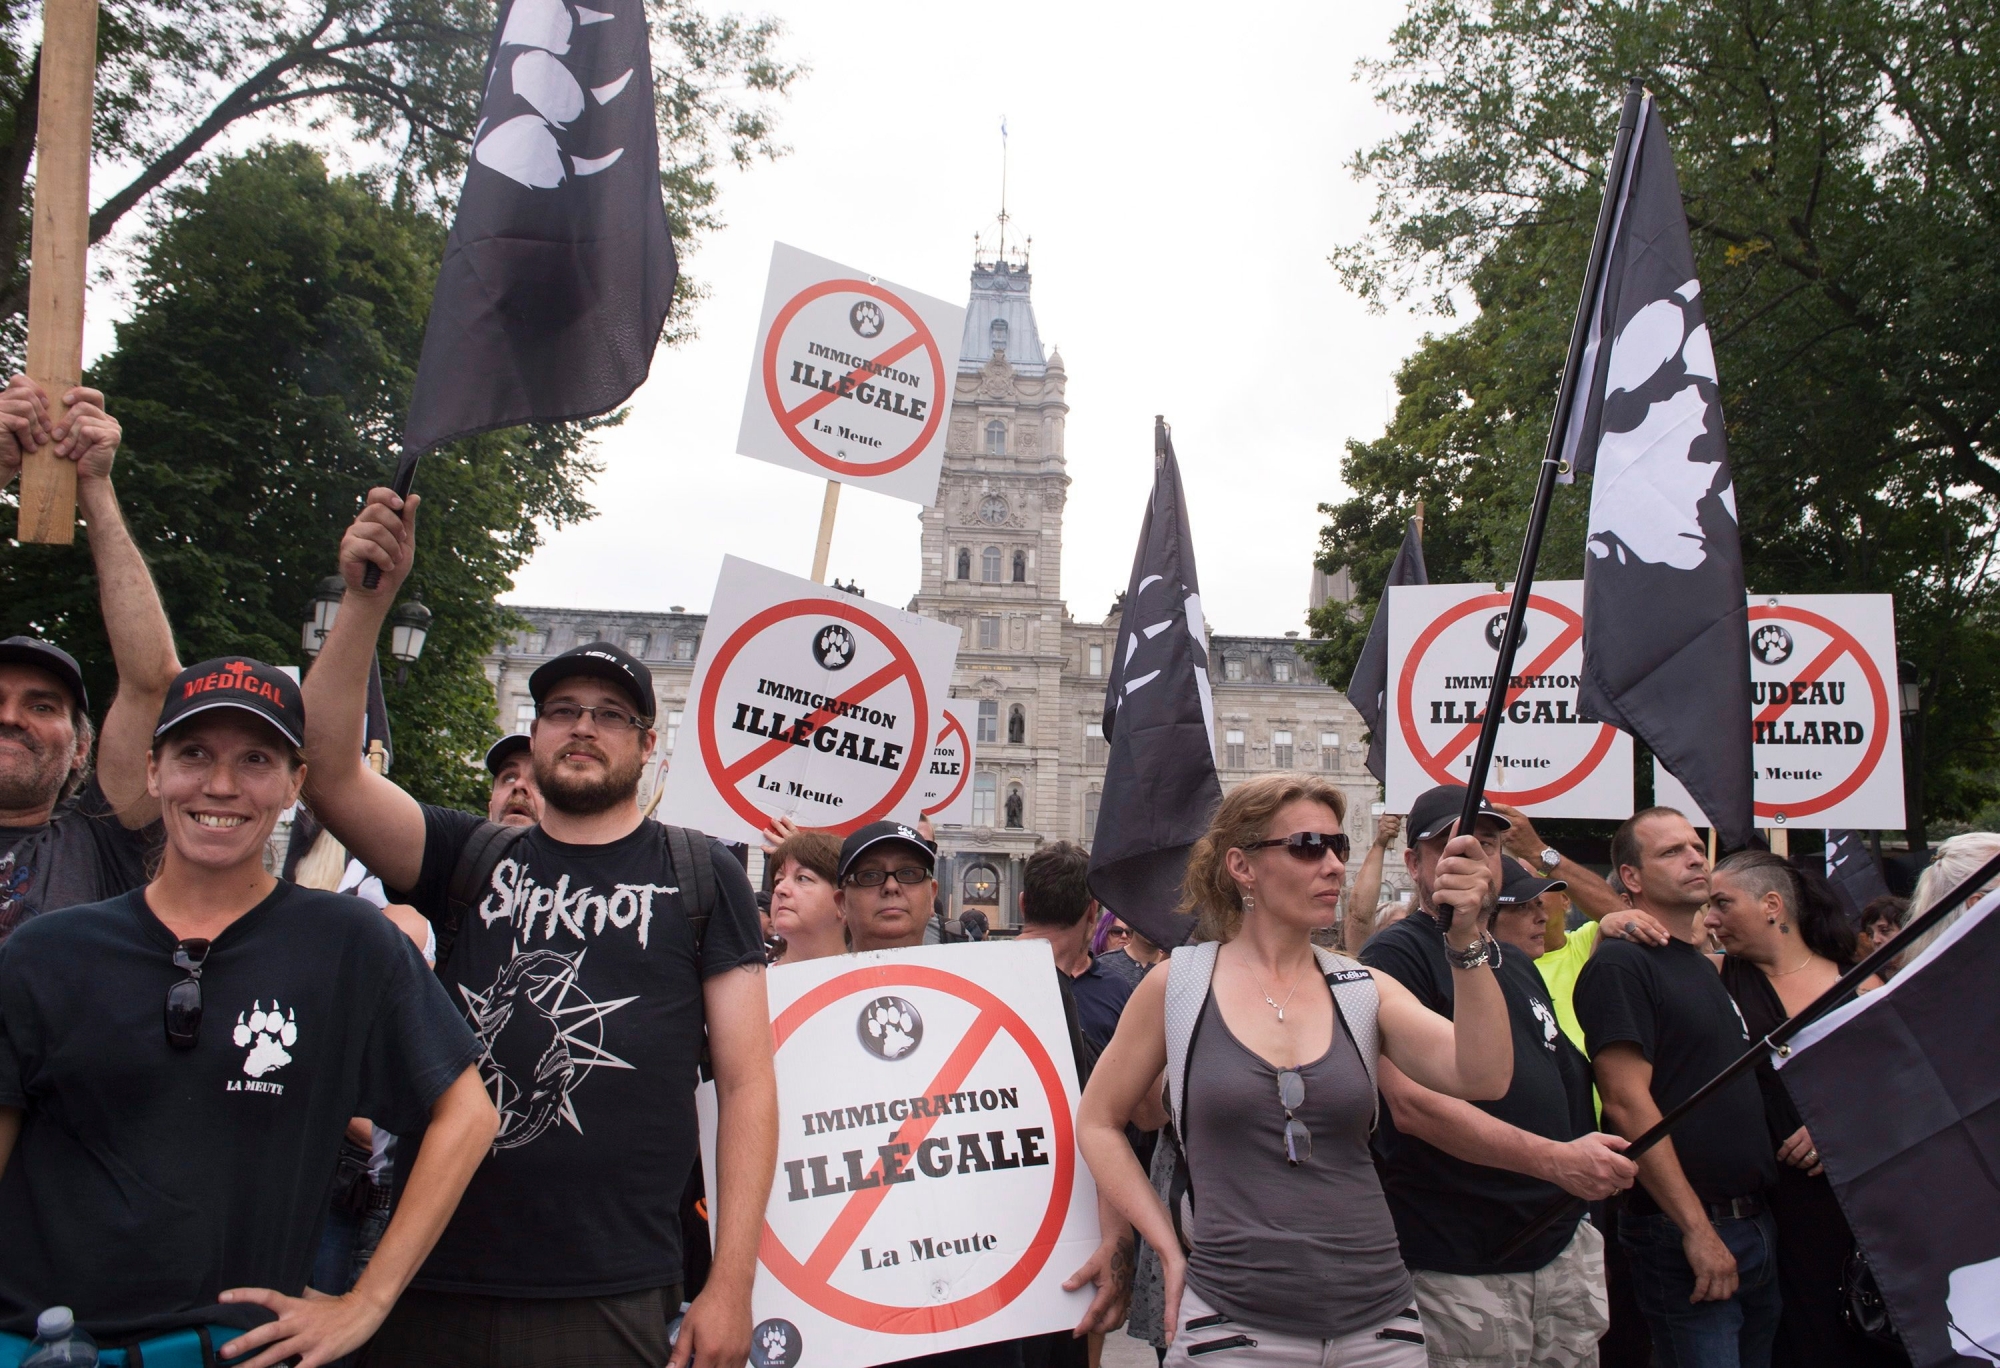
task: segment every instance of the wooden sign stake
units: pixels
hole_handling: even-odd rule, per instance
[[[96,0],[45,0],[41,60],[26,373],[47,390],[51,424],[60,424],[67,414],[62,396],[80,383],[89,224],[89,164],[98,14]],[[74,540],[76,465],[56,455],[51,445],[25,454],[21,477],[18,539],[25,543],[68,544]]]
[[[811,577],[816,583],[825,584],[831,543],[841,484],[834,480],[828,480],[823,506]]]

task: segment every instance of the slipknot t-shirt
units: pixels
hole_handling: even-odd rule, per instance
[[[440,976],[481,1044],[480,1068],[501,1119],[499,1135],[414,1285],[438,1291],[525,1297],[606,1296],[681,1282],[680,1201],[698,1150],[694,1092],[704,1039],[703,980],[763,960],[754,896],[741,865],[718,842],[707,842],[718,894],[697,961],[688,915],[659,824],[648,820],[627,837],[607,845],[569,845],[536,828],[513,845],[466,918]],[[407,899],[428,916],[442,915],[452,872],[480,817],[428,806],[422,874]]]

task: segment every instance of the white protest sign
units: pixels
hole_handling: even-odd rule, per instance
[[[958,714],[956,702],[946,702],[942,709],[942,721],[937,731],[927,768],[920,780],[922,811],[938,825],[961,825],[969,821],[971,810],[970,777],[973,769],[974,749],[970,734]]]
[[[737,447],[740,454],[931,506],[936,499],[965,310],[960,307],[889,283],[783,244],[775,243]]]
[[[1539,582],[1532,590],[1486,790],[1488,797],[1536,816],[1618,819],[1633,812],[1632,739],[1615,728],[1578,717],[1577,694],[1582,658],[1582,581]],[[1510,595],[1486,585],[1393,586],[1389,591],[1388,699],[1385,801],[1390,811],[1407,812],[1418,795],[1440,783],[1466,783],[1491,683]]]
[[[993,943],[849,954],[773,968],[768,975],[779,1103],[778,1167],[766,1211],[752,1297],[752,1364],[762,1368],[855,1368],[1073,1327],[1090,1303],[1091,1288],[1065,1293],[1060,1284],[1087,1261],[1099,1242],[1095,1189],[1075,1143],[1076,1071],[1051,954],[1040,943]],[[707,1191],[715,1201],[716,1110],[712,1083],[698,1090]]]
[[[1906,820],[1892,596],[1885,595],[1749,595],[1755,822],[1760,827],[1899,829]],[[1695,826],[1710,825],[1684,787],[1655,761],[1655,802],[1681,810]]]
[[[688,695],[694,746],[683,744],[665,779],[659,819],[705,831],[723,841],[755,841],[777,815],[840,836],[877,819],[916,821],[922,812],[922,778],[939,724],[960,636],[959,629],[733,557],[725,557]]]

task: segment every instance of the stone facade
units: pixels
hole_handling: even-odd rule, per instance
[[[1059,595],[1066,495],[1066,373],[1059,351],[1045,353],[1037,329],[1025,260],[997,259],[974,265],[939,498],[922,516],[922,577],[910,610],[960,626],[963,638],[952,691],[975,730],[974,822],[940,829],[941,876],[954,913],[968,905],[985,906],[996,925],[1015,921],[1022,863],[1042,840],[1088,840],[1102,791],[1106,744],[1101,736],[1106,664],[1115,648],[1118,620],[1078,621]],[[1343,694],[1318,681],[1295,634],[1266,638],[1210,634],[1218,763],[1224,787],[1275,769],[1322,771],[1349,794],[1348,828],[1359,855],[1371,838],[1377,786],[1364,767],[1363,723]],[[487,660],[503,729],[523,729],[533,713],[525,691],[528,674],[547,657],[586,640],[610,640],[648,661],[655,674],[664,747],[676,742],[704,617],[676,607],[662,614],[520,607],[534,628]],[[1137,535],[1138,492],[1132,525],[1112,530],[1123,540]],[[1212,578],[1221,566],[1214,550],[1201,557]]]

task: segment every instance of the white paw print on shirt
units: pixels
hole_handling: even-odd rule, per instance
[[[231,1038],[237,1047],[248,1047],[250,1051],[243,1064],[243,1072],[251,1078],[260,1078],[289,1064],[292,1058],[287,1049],[299,1039],[295,1012],[284,1008],[274,999],[270,1009],[263,1009],[260,999],[247,1016],[240,1012]]]

